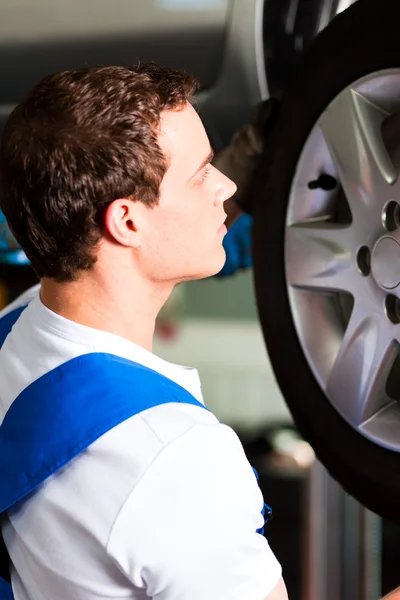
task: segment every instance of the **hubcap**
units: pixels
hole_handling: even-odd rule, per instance
[[[326,109],[311,132],[300,157],[292,184],[287,213],[285,249],[286,282],[296,330],[309,366],[329,401],[352,427],[381,446],[400,452],[400,177],[400,69],[374,73],[356,82],[341,92]]]
[[[375,280],[379,287],[384,290],[393,290],[399,286],[400,282],[400,246],[394,238],[390,237],[383,237],[376,242],[372,255],[372,272]]]

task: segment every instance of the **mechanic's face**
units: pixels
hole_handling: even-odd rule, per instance
[[[170,164],[161,183],[159,204],[152,208],[143,207],[145,218],[141,220],[141,266],[152,280],[176,282],[207,277],[219,272],[225,261],[225,253],[222,244],[226,229],[223,225],[226,215],[222,204],[236,192],[236,185],[210,164],[212,155],[209,141],[201,121],[193,107],[189,105],[179,111],[165,111],[162,116],[158,143]]]

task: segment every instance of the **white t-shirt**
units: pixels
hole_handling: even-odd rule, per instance
[[[10,511],[1,529],[13,563],[12,580],[15,600],[104,600],[117,598],[171,600],[263,600],[276,585],[281,575],[281,569],[265,538],[255,531],[263,526],[262,510],[263,500],[257,481],[236,433],[199,405],[165,404],[147,410],[128,419],[105,434]],[[74,357],[93,352],[106,352],[132,360],[159,372],[186,389],[198,400],[203,402],[197,370],[171,364],[121,337],[77,324],[52,312],[42,304],[37,287],[29,291],[0,313],[0,318],[17,306],[29,303],[5,341],[0,353],[0,423],[15,398],[36,379]]]

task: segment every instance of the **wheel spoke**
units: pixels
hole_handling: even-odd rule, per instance
[[[325,112],[320,121],[321,128],[337,171],[338,176],[348,200],[353,216],[357,221],[376,207],[381,210],[381,203],[385,202],[390,196],[391,188],[397,180],[397,173],[382,139],[381,128],[383,122],[388,115],[385,111],[370,102],[358,92],[348,89],[340,94],[331,104]]]
[[[386,383],[398,350],[393,338],[392,328],[376,315],[365,315],[365,311],[360,311],[356,303],[338,354],[328,379],[326,392],[330,400],[337,410],[355,427],[359,427],[384,407],[392,402],[386,392]]]
[[[354,285],[354,266],[350,249],[350,243],[352,235],[350,226],[343,227],[315,222],[317,223],[297,224],[289,227],[286,232],[286,252],[287,280],[290,286],[306,289],[315,289],[323,291],[344,291],[352,293]]]
[[[362,425],[360,429],[365,434],[384,441],[383,445],[387,448],[398,452],[399,431],[400,417],[400,407],[398,401],[393,401],[385,407]]]
[[[400,128],[400,69],[392,69],[361,78],[339,93],[319,117],[308,137],[296,164],[285,219],[285,274],[292,319],[306,360],[325,397],[353,429],[382,446],[399,451],[400,399],[400,367],[399,316],[395,289],[389,294],[391,282],[397,283],[395,272],[385,273],[386,260],[395,260],[399,230],[400,176],[399,132]],[[380,242],[386,236],[394,239]]]

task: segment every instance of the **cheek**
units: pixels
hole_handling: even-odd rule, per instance
[[[161,238],[172,240],[182,238],[189,234],[195,235],[202,226],[205,219],[206,209],[206,205],[189,195],[179,197],[179,202],[175,205],[164,211],[160,211],[154,224],[156,231]]]
[[[152,210],[148,224],[147,238],[153,249],[158,248],[159,252],[169,253],[182,252],[186,249],[192,252],[211,241],[216,235],[216,226],[215,209],[213,205],[212,192],[209,181],[193,189],[176,189],[174,195],[169,194],[161,199],[160,204]]]
[[[160,258],[170,256],[177,253],[184,253],[195,234],[196,229],[195,225],[189,225],[188,220],[181,211],[177,211],[169,210],[159,214],[157,218],[153,219],[151,228],[148,233],[147,240],[153,253],[155,252]]]

